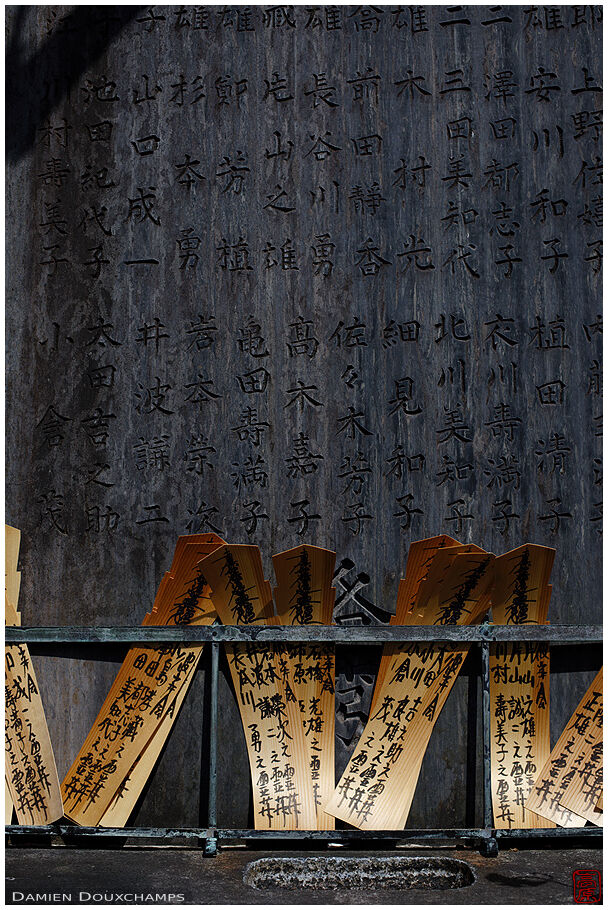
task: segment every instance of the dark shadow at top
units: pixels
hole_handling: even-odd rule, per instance
[[[23,43],[28,17],[36,16],[36,6],[6,7],[9,24],[6,55],[6,154],[8,162],[16,162],[28,152],[34,144],[37,131],[72,87],[103,53],[124,28],[145,8],[141,6],[77,7],[55,26],[55,30],[28,59]]]

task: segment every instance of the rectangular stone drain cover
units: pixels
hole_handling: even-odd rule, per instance
[[[287,889],[361,889],[368,890],[391,889],[399,890],[410,889],[443,890],[471,886],[475,880],[475,873],[472,867],[462,860],[443,857],[334,857],[318,856],[298,858],[290,857],[272,857],[255,860],[246,866],[243,878],[245,884],[256,889],[282,888]]]

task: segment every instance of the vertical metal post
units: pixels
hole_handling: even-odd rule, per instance
[[[497,840],[491,836],[492,826],[492,800],[491,777],[491,714],[490,691],[490,644],[484,641],[481,645],[481,670],[482,704],[483,778],[483,824],[486,831],[486,838],[483,848],[485,855],[490,856],[496,855],[498,851]]]
[[[217,788],[217,751],[218,709],[218,685],[219,663],[219,642],[211,642],[211,680],[210,699],[209,764],[208,807],[208,828],[215,828],[217,824],[216,810]]]

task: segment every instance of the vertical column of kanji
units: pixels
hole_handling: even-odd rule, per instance
[[[143,646],[130,649],[91,729],[62,784],[67,816],[81,824],[113,826],[125,823],[139,796],[173,724],[191,682],[202,651],[202,646],[191,648],[156,648]],[[198,625],[211,623],[217,618],[207,594],[208,587],[199,567],[200,561],[223,542],[215,534],[179,538],[170,572],[162,579],[152,612],[144,618],[144,625]]]
[[[300,710],[300,716],[309,750],[310,770],[317,816],[317,827],[321,830],[328,830],[334,827],[334,819],[321,808],[335,789],[335,655],[333,646],[298,644],[278,648],[280,672],[289,698],[294,699]],[[316,546],[302,545],[272,557],[277,581],[274,597],[278,615],[277,620],[280,625],[331,624],[336,590],[331,586],[336,553]]]
[[[550,751],[549,726],[549,648],[544,643],[515,643],[493,644],[490,649],[490,689],[492,737],[491,756],[492,792],[494,823],[497,828],[537,828],[554,827],[551,823],[526,809],[524,805],[538,770],[545,763]],[[496,561],[496,579],[492,594],[492,614],[494,622],[508,624],[545,624],[551,592],[548,582],[555,554],[553,549],[527,544],[500,556]]]
[[[435,722],[443,706],[470,646],[438,646],[414,643],[397,648],[386,673],[384,684],[356,750],[326,809],[336,816],[362,829],[399,829],[405,826],[416,785],[422,755],[426,749]],[[473,552],[461,552],[461,548],[450,547],[437,552],[420,587],[412,613],[412,624],[469,624],[479,621],[488,609],[494,557],[475,547]]]
[[[454,546],[462,546],[459,542],[447,535],[437,535],[437,536],[414,542],[409,547],[405,573],[405,577],[400,580],[398,589],[396,611],[389,621],[389,625],[411,625],[418,615],[412,613],[420,586],[427,574],[438,549]],[[372,712],[377,702],[379,693],[382,689],[391,660],[400,645],[386,645],[384,649],[376,681],[371,707]]]
[[[4,820],[10,823],[14,806],[19,824],[43,825],[55,821],[63,816],[63,806],[55,761],[37,680],[27,645],[19,644],[5,648],[5,786],[7,801]],[[20,534],[17,529],[5,525],[5,621],[7,625],[21,625],[21,615],[16,609],[20,583],[20,574],[17,570]]]
[[[603,668],[601,668],[575,710],[559,739],[536,779],[526,802],[526,810],[530,810],[565,827],[584,825],[586,820],[602,826],[603,814],[597,803],[603,792]]]
[[[426,579],[434,557],[439,549],[450,548],[452,557],[458,553],[484,553],[482,549],[473,544],[464,545],[446,535],[439,536],[415,543],[410,548],[406,570],[406,577],[402,579],[399,586],[396,613],[390,624],[406,626],[430,623],[424,613],[420,614],[414,609],[421,585]],[[403,651],[402,644],[385,645],[381,662],[371,707],[370,714],[374,712],[386,679],[386,675],[394,661]],[[416,786],[426,749],[422,749],[416,757],[411,766],[412,796]],[[405,818],[409,813],[409,802]],[[410,558],[413,564],[410,571]],[[463,654],[467,653],[468,649],[464,649]]]
[[[289,697],[279,672],[280,663],[273,646],[248,643],[225,646],[244,729],[251,772],[255,827],[277,830],[315,829],[317,821],[308,748],[298,704]],[[203,561],[202,567],[211,588],[211,598],[221,620],[226,624],[264,625],[274,623],[271,589],[264,576],[259,547],[244,545],[230,546],[226,545]]]
[[[118,789],[113,800],[105,811],[100,822],[104,826],[120,826],[125,824],[144,786],[156,764],[190,687],[203,650],[202,646],[193,648],[164,648],[159,652],[163,658],[158,668],[154,668],[154,682],[158,690],[165,686],[172,696],[156,702],[156,716],[162,715],[159,724],[145,748]],[[145,616],[142,625],[208,625],[216,621],[217,615],[208,594],[208,586],[198,566],[199,560],[224,542],[214,534],[193,534],[179,536],[171,568],[164,576],[151,612]],[[183,584],[168,585],[177,575],[183,578]],[[174,672],[169,678],[169,670]]]

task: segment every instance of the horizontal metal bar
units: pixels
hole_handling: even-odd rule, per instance
[[[166,828],[144,827],[121,828],[107,827],[90,827],[66,824],[36,825],[5,825],[5,831],[6,835],[49,836],[74,837],[83,838],[99,837],[120,838],[158,838],[167,839],[176,838],[201,839],[215,836],[214,829],[204,828]]]
[[[44,826],[5,825],[5,834],[19,837],[57,837],[87,840],[103,838],[118,839],[170,839],[235,841],[313,841],[329,843],[351,843],[359,841],[396,842],[406,843],[466,840],[480,842],[493,838],[499,839],[528,840],[536,839],[571,840],[582,838],[602,839],[603,827],[539,829],[508,829],[467,828],[391,830],[387,831],[339,830],[320,831],[316,830],[286,831],[243,829],[129,827],[121,828],[89,827],[66,824],[53,824]]]
[[[229,829],[217,828],[217,836],[219,840],[287,840],[296,841],[307,840],[326,841],[334,843],[368,840],[402,841],[409,840],[452,840],[460,838],[483,839],[487,837],[486,829],[418,829],[396,830],[331,830],[327,831],[307,830],[300,831],[294,830],[287,831],[240,829]]]
[[[242,829],[227,829],[217,828],[216,833],[219,840],[317,840],[337,842],[346,842],[354,840],[384,840],[399,841],[425,839],[450,840],[461,838],[477,838],[484,839],[489,837],[523,839],[549,837],[558,838],[599,837],[603,837],[603,827],[587,827],[581,828],[529,829],[498,830],[483,828],[416,829],[371,831],[365,830],[302,831],[282,831]]]
[[[603,827],[589,826],[590,827],[568,828],[538,829],[496,829],[493,836],[499,839],[508,839],[547,838],[551,839],[589,837],[594,838],[603,838]]]
[[[244,642],[273,643],[294,643],[298,642],[373,645],[388,643],[435,642],[548,642],[554,645],[588,644],[602,641],[602,625],[550,625],[510,626],[488,625],[466,626],[276,626],[178,626],[70,627],[5,627],[5,639],[7,643],[69,643],[173,644],[192,645],[207,642],[239,643]]]

